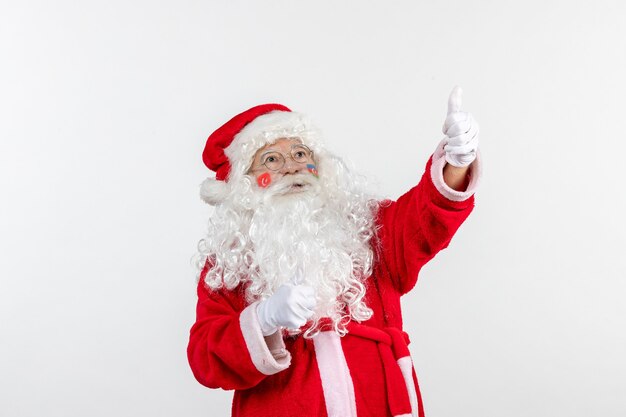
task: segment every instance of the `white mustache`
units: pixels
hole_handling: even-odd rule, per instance
[[[290,189],[293,185],[298,184],[309,186],[313,186],[315,183],[313,177],[309,174],[296,174],[292,175],[288,175],[284,176],[279,180],[268,187],[268,190],[274,193],[280,194]]]

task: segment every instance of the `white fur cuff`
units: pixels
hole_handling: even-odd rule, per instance
[[[273,375],[289,367],[291,360],[291,354],[287,351],[280,331],[266,337],[263,337],[256,312],[258,301],[246,307],[241,313],[240,318],[240,326],[247,347],[251,357],[251,359],[258,371],[266,375]]]
[[[465,191],[457,191],[448,186],[445,182],[443,176],[443,170],[446,164],[446,160],[444,148],[445,142],[445,138],[439,144],[432,157],[432,162],[430,176],[436,188],[443,196],[452,201],[464,201],[473,195],[477,190],[482,172],[482,166],[480,150],[477,150],[476,159],[471,163],[469,167],[470,183]]]

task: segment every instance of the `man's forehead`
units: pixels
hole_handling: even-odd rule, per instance
[[[286,138],[281,138],[277,139],[274,143],[268,144],[258,149],[257,153],[274,150],[287,146],[291,146],[295,144],[302,144],[302,140],[298,137],[290,137]]]

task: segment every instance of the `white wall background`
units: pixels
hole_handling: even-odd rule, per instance
[[[205,389],[194,380],[186,361],[187,336],[195,314],[195,273],[188,261],[204,231],[209,209],[197,197],[197,186],[208,174],[200,159],[206,137],[231,116],[255,104],[276,101],[311,115],[324,130],[330,148],[349,159],[376,183],[379,193],[395,198],[418,181],[425,163],[441,137],[448,93],[455,83],[464,87],[464,106],[480,123],[485,172],[475,211],[448,248],[424,269],[416,289],[404,301],[407,329],[429,416],[626,416],[626,305],[625,207],[623,158],[625,138],[626,7],[621,1],[480,1],[428,2],[328,1],[304,2],[275,0],[262,2],[224,1],[3,1],[0,11],[0,280],[0,416],[228,416],[232,392]]]

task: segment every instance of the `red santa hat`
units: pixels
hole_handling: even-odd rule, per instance
[[[215,178],[208,178],[202,183],[200,193],[203,200],[209,204],[214,205],[223,201],[227,197],[231,190],[229,185],[242,179],[249,169],[254,155],[258,149],[283,137],[297,137],[314,150],[317,146],[315,130],[308,118],[302,114],[293,112],[285,106],[280,104],[263,104],[251,108],[235,116],[219,128],[208,137],[202,156],[204,162],[207,167],[216,173]]]

